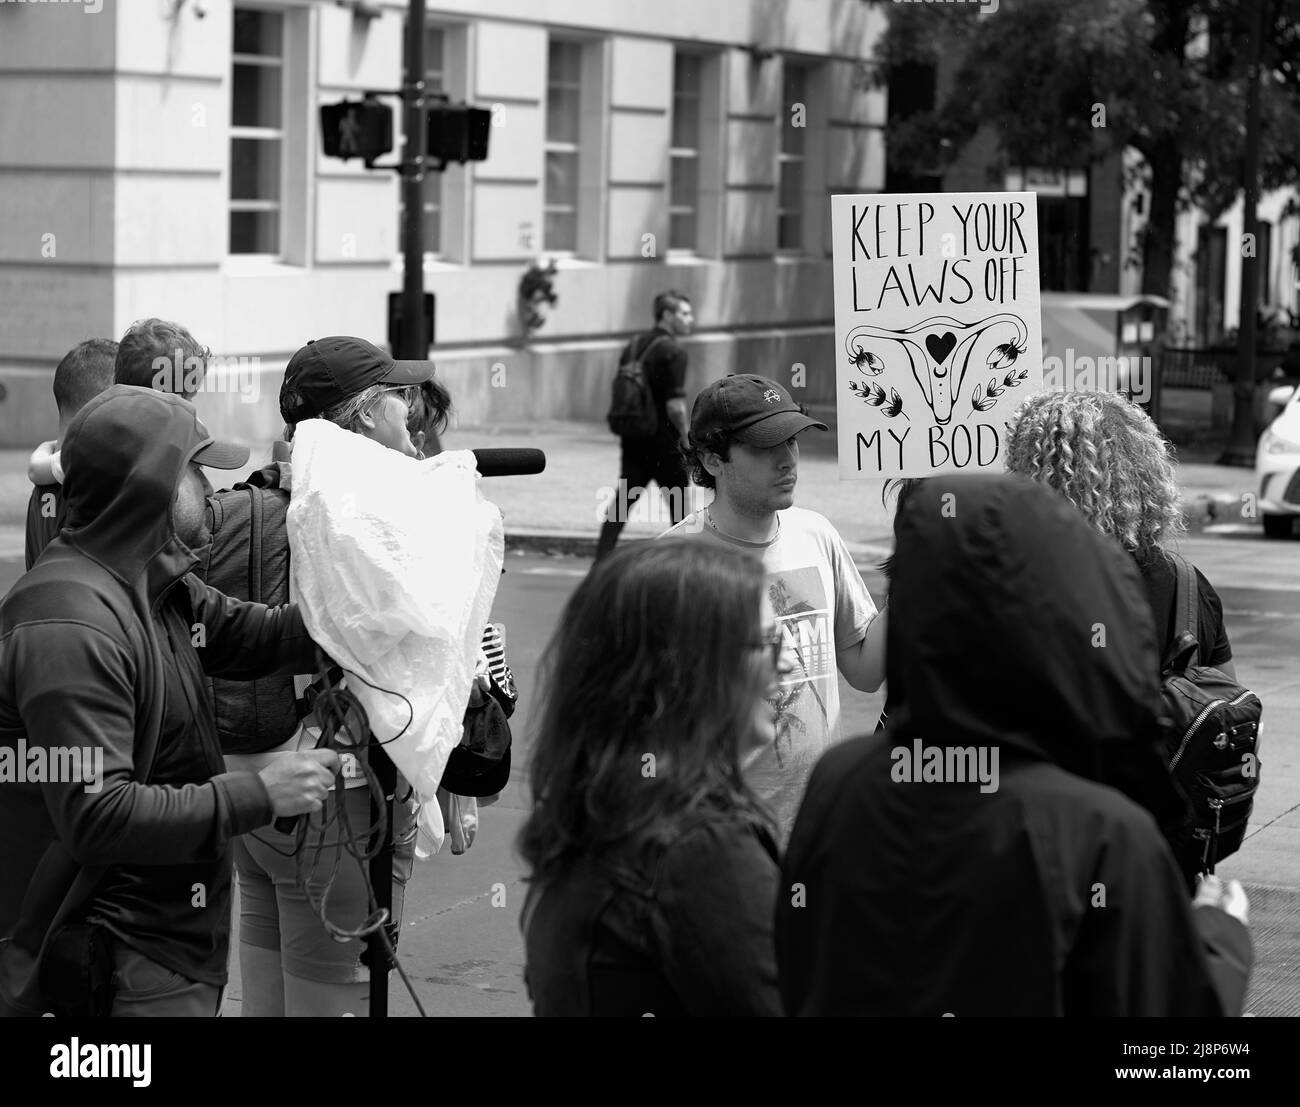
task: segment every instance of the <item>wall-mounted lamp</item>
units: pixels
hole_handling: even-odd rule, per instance
[[[368,21],[381,17],[383,13],[382,5],[365,0],[336,0],[337,5],[351,10],[354,19],[362,19]]]
[[[162,7],[162,17],[169,21],[178,22],[182,11],[187,4],[187,0],[164,0]],[[207,9],[203,0],[188,0],[195,18],[204,19],[207,15]]]

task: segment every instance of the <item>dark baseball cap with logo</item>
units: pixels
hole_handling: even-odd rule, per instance
[[[755,375],[743,374],[729,376],[710,384],[698,394],[692,410],[691,437],[698,442],[707,433],[720,429],[742,443],[759,448],[771,448],[811,427],[826,431],[827,425],[806,415],[778,382]]]
[[[426,360],[395,360],[375,345],[360,338],[345,336],[332,336],[310,341],[293,355],[287,366],[280,393],[280,410],[285,423],[292,424],[320,415],[374,384],[383,383],[398,387],[419,385],[433,378],[435,371],[434,362]]]

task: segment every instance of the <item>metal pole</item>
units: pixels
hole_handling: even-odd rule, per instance
[[[1256,325],[1258,294],[1258,221],[1260,134],[1260,81],[1263,13],[1267,0],[1244,0],[1250,17],[1246,137],[1244,177],[1244,224],[1254,248],[1250,256],[1243,256],[1240,292],[1237,367],[1234,389],[1233,422],[1229,444],[1219,460],[1220,464],[1253,468],[1255,460],[1256,438],[1254,420]]]
[[[424,331],[423,308],[423,282],[424,226],[422,189],[425,167],[426,136],[424,122],[424,76],[425,0],[409,0],[407,27],[405,73],[403,85],[404,117],[403,130],[405,142],[402,163],[403,233],[404,275],[402,302],[401,350],[394,350],[394,356],[403,359],[425,359],[428,355],[428,337]]]
[[[424,72],[425,0],[409,0],[403,88],[403,124],[404,142],[402,164],[403,238],[404,270],[400,349],[393,350],[396,358],[422,360],[428,357],[428,339],[423,326],[423,187],[426,141],[424,122]],[[371,860],[369,873],[376,904],[391,911],[394,855],[393,824],[396,770],[384,750],[371,737],[370,762],[384,796],[387,809],[386,832],[378,852]],[[367,940],[370,969],[369,1017],[383,1018],[388,1016],[388,981],[391,962],[378,934]],[[372,826],[375,814],[372,800]]]

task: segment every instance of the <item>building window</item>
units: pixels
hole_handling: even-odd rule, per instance
[[[441,227],[443,203],[443,173],[432,171],[427,165],[423,181],[424,249],[428,253],[436,255],[442,252]],[[431,27],[426,30],[425,55],[425,75],[426,93],[433,94],[445,92],[446,86],[446,36],[443,28]]]
[[[672,117],[671,126],[669,212],[670,220],[669,249],[697,250],[698,246],[698,228],[699,184],[703,57],[678,51],[674,59]]]
[[[1257,226],[1256,264],[1258,273],[1257,300],[1260,309],[1267,308],[1271,302],[1271,255],[1272,223],[1259,219]]]
[[[1204,347],[1222,339],[1226,289],[1227,255],[1227,229],[1204,224],[1199,230],[1196,258],[1197,302],[1197,344]]]
[[[800,251],[804,245],[802,215],[805,184],[804,178],[808,105],[808,69],[804,66],[787,62],[785,66],[783,116],[780,121],[779,176],[777,211],[778,227],[777,244],[780,251]]]
[[[282,178],[284,134],[284,13],[259,9],[234,8],[233,33],[229,218],[229,253],[280,255]]]
[[[582,45],[577,42],[551,39],[549,46],[547,85],[543,248],[549,252],[575,252],[578,246],[578,206],[580,159]]]

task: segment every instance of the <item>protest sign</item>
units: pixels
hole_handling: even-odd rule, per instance
[[[1043,387],[1037,223],[1034,193],[997,192],[832,196],[838,437],[841,478],[913,477],[948,471],[1001,470],[1006,421],[1022,399]]]

